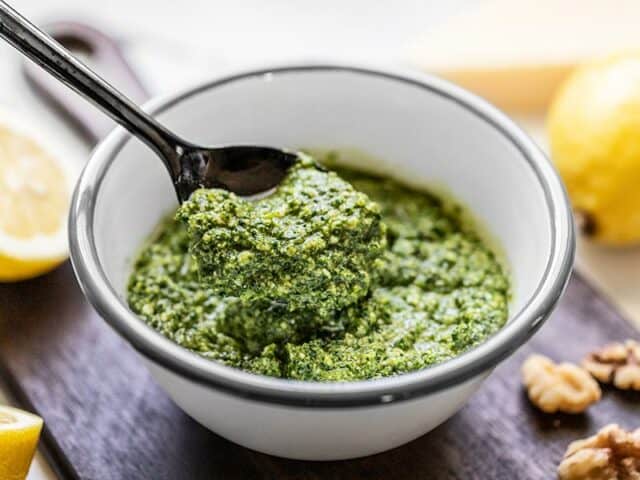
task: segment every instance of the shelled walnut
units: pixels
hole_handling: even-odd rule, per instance
[[[590,372],[599,382],[612,384],[617,388],[625,390],[640,390],[640,343],[633,340],[628,340],[623,343],[615,343],[607,345],[601,349],[590,354],[582,363],[584,368]]]
[[[610,424],[603,428],[595,435],[586,439],[575,441],[570,444],[558,469],[558,479],[563,480],[640,480],[640,428],[631,433],[626,431],[614,424]]]
[[[546,357],[538,354],[529,357],[522,366],[523,381],[527,389],[529,397],[533,404],[543,411],[549,413],[554,413],[559,411],[569,413],[581,413],[590,405],[598,401],[601,396],[601,391],[599,386],[586,370],[576,365],[568,363],[556,364]]]

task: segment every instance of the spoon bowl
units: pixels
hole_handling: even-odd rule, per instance
[[[277,186],[284,177],[289,167],[298,160],[298,154],[269,147],[249,146],[234,146],[219,148],[205,148],[194,146],[186,150],[180,155],[181,171],[175,183],[179,198],[184,202],[197,188],[221,188],[243,196],[255,195]]]

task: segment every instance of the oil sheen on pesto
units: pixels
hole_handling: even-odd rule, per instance
[[[343,381],[376,378],[417,370],[453,357],[485,340],[505,323],[508,312],[509,282],[494,254],[462,220],[460,210],[446,205],[436,197],[389,180],[353,171],[326,172],[307,159],[292,169],[275,193],[261,200],[249,201],[222,190],[198,190],[160,230],[137,258],[128,286],[128,303],[149,325],[182,346],[211,359],[258,374],[302,380]]]

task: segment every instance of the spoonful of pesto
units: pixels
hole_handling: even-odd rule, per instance
[[[300,153],[300,160],[292,167],[275,192],[263,199],[252,201],[222,189],[199,189],[178,210],[176,218],[187,226],[191,253],[197,262],[201,280],[220,294],[238,299],[245,308],[250,307],[255,314],[268,319],[270,312],[280,311],[280,319],[292,312],[305,319],[306,330],[313,322],[316,331],[331,322],[337,312],[356,303],[368,294],[376,264],[386,247],[386,226],[382,223],[380,206],[335,173],[319,168],[311,157]]]
[[[211,148],[197,145],[184,140],[166,128],[76,58],[72,54],[14,10],[4,1],[0,0],[0,36],[50,74],[92,102],[118,123],[153,149],[166,166],[172,179],[180,203],[187,200],[193,191],[201,187],[225,189],[240,195],[251,195],[266,191],[279,184],[284,177],[288,168],[298,160],[297,154],[274,148],[259,146],[231,146]]]

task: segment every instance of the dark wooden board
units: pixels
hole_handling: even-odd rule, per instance
[[[499,367],[459,413],[436,430],[407,445],[376,456],[351,461],[319,463],[284,460],[249,451],[208,432],[180,411],[152,380],[135,353],[96,315],[82,296],[68,264],[46,276],[26,283],[0,286],[0,358],[5,378],[18,400],[44,417],[47,428],[43,441],[62,478],[139,480],[241,478],[321,479],[390,478],[514,480],[555,478],[555,468],[570,440],[591,434],[606,423],[617,422],[629,428],[640,426],[640,395],[606,390],[602,401],[582,416],[544,415],[529,405],[520,383],[519,369],[524,356],[533,351],[543,352],[557,359],[577,361],[592,348],[609,341],[639,336],[637,332],[579,277],[575,275],[555,314],[529,343]]]

